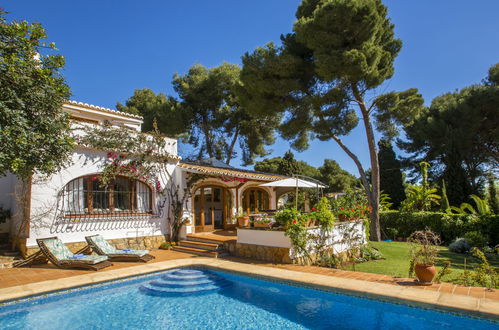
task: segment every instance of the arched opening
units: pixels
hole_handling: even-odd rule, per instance
[[[216,185],[205,185],[196,189],[196,190],[193,196],[193,203],[195,231],[197,232],[210,231],[217,229],[223,229],[226,224],[230,222],[229,220],[232,216],[231,212],[232,208],[232,198],[229,190],[224,187]]]
[[[243,192],[242,199],[242,210],[248,214],[258,213],[262,211],[269,210],[270,208],[270,200],[268,192],[263,189],[259,188],[248,188]]]
[[[122,176],[119,176],[114,179],[106,186],[102,186],[98,175],[90,175],[77,178],[65,185],[62,192],[62,207],[65,217],[120,216],[143,214],[153,214],[152,201],[152,191],[148,184],[141,181]]]

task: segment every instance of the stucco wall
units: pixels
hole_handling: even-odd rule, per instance
[[[292,244],[290,238],[285,235],[284,231],[251,229],[238,229],[237,234],[237,242],[240,246],[245,248],[244,253],[238,251],[234,254],[243,256],[247,253],[248,247],[254,246],[258,246],[274,248],[286,248],[289,252],[289,256],[291,260],[302,256],[293,250]],[[345,236],[358,237],[357,243],[364,244],[366,241],[364,226],[361,220],[352,222],[336,223],[325,243],[328,249],[332,249],[336,255],[351,249],[350,241],[344,239]],[[320,228],[308,228],[309,234],[319,234]],[[314,247],[310,245],[309,254],[315,254]],[[281,256],[275,262],[281,262]],[[260,250],[254,248],[255,252]]]
[[[77,149],[72,156],[72,164],[57,174],[48,178],[36,177],[33,180],[31,200],[31,213],[30,234],[25,245],[30,246],[36,245],[36,239],[46,237],[57,236],[67,243],[84,241],[85,236],[99,233],[107,239],[128,238],[163,235],[168,233],[166,218],[167,205],[163,205],[158,216],[134,218],[129,217],[116,220],[106,218],[84,219],[79,222],[72,223],[67,220],[61,221],[58,210],[58,195],[60,191],[69,181],[82,176],[100,173],[108,160],[105,152]],[[153,190],[153,202],[160,205],[160,199]],[[173,174],[175,163],[167,164],[168,171]],[[166,182],[161,182],[164,187]]]

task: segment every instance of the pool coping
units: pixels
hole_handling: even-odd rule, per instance
[[[479,298],[455,294],[423,290],[415,288],[325,275],[306,273],[289,270],[210,258],[189,258],[165,261],[137,266],[98,272],[10,287],[0,289],[0,303],[72,288],[151,273],[158,272],[176,267],[193,266],[198,266],[245,275],[253,277],[262,278],[317,289],[407,305],[475,316],[499,321],[499,301],[486,298]]]

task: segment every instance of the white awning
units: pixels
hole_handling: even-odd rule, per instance
[[[259,186],[276,187],[290,187],[311,188],[325,188],[325,186],[321,184],[312,182],[297,178],[289,178],[285,179],[262,184]]]

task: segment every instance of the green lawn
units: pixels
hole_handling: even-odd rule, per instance
[[[389,275],[397,277],[408,277],[409,259],[409,244],[404,242],[370,242],[371,246],[379,250],[383,255],[386,260],[377,260],[360,263],[355,265],[355,270],[363,272]],[[451,281],[459,275],[465,267],[465,258],[468,270],[472,266],[476,265],[476,260],[468,255],[450,252],[447,247],[440,247],[440,256],[437,265],[438,270],[445,260],[451,260],[452,264],[451,268],[453,272],[442,279],[444,281]],[[493,258],[489,258],[489,262],[499,270],[499,258],[496,254]],[[353,265],[347,269],[353,270]]]

